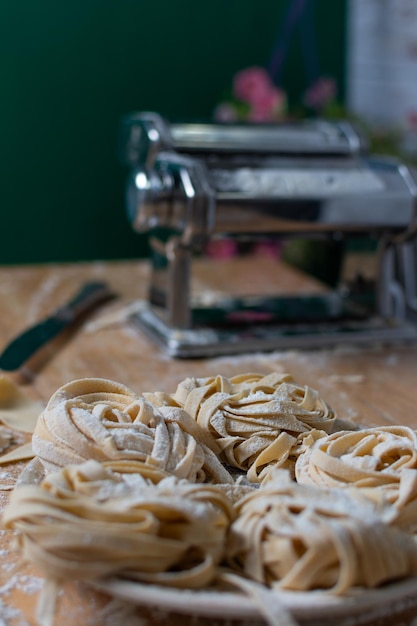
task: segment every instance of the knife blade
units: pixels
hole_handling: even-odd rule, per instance
[[[115,296],[105,282],[86,282],[77,293],[68,302],[54,310],[50,315],[24,331],[12,340],[5,348],[0,356],[0,371],[7,372],[24,381],[30,380],[38,369],[51,357],[68,335],[71,330],[75,330],[76,327],[86,315],[99,305],[111,299]]]

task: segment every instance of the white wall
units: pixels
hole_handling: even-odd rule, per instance
[[[351,111],[358,114],[374,126],[388,126],[396,128],[417,130],[417,0],[349,0],[347,91],[347,105]]]

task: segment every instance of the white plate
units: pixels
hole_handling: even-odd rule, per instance
[[[274,624],[280,624],[279,614],[283,613],[283,624],[289,624],[285,619],[284,614],[290,614],[303,626],[323,624],[333,626],[337,618],[337,626],[358,626],[377,622],[379,626],[408,625],[417,625],[417,577],[409,578],[374,589],[369,590],[361,588],[351,590],[343,596],[337,596],[321,591],[295,592],[285,591],[274,591],[261,587],[262,596],[256,601],[255,596],[241,592],[227,591],[216,587],[198,590],[180,589],[139,582],[116,577],[88,583],[91,587],[115,597],[130,601],[131,603],[172,613],[208,618],[251,620],[255,619],[262,620],[266,618],[265,611],[262,607],[266,602],[272,606],[272,612],[276,617]],[[35,457],[25,468],[18,480],[19,484],[37,484],[44,477],[45,471],[41,462]],[[408,620],[392,621],[395,616],[407,612]]]
[[[305,624],[313,620],[324,620],[329,623],[336,618],[338,626],[345,623],[351,626],[371,620],[383,619],[406,610],[417,609],[417,577],[373,590],[354,590],[348,595],[337,597],[320,591],[298,592],[270,591],[272,603],[276,598],[277,615],[281,608],[288,611],[294,618]],[[238,619],[263,619],[262,610],[255,600],[241,593],[216,590],[181,590],[115,578],[92,584],[96,589],[139,605],[161,609],[170,612],[209,618]],[[393,624],[398,622],[387,622]]]

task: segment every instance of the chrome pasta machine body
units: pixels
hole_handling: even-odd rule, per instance
[[[126,199],[128,215],[134,231],[149,233],[151,252],[151,273],[148,299],[135,317],[140,326],[173,357],[194,357],[236,353],[244,351],[318,347],[346,343],[408,341],[417,339],[417,259],[416,232],[417,184],[413,171],[402,162],[369,154],[366,138],[346,121],[307,120],[273,125],[170,123],[155,113],[134,113],[123,118],[120,131],[120,152],[123,163],[129,167]],[[356,279],[341,282],[321,294],[225,296],[216,302],[192,301],[190,283],[194,260],[203,254],[208,242],[219,237],[248,241],[274,237],[280,240],[346,241],[350,238],[372,238],[376,240],[377,274],[373,280]]]

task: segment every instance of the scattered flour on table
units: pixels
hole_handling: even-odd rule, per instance
[[[38,288],[34,293],[31,299],[30,299],[26,314],[28,322],[35,321],[41,317],[41,314],[44,310],[45,304],[58,286],[60,285],[61,279],[58,275],[52,274],[42,281]]]
[[[1,515],[5,507],[8,503],[9,499],[9,494],[6,492],[0,490],[0,515]],[[4,530],[0,530],[0,535],[4,533],[5,532]],[[0,480],[1,482],[1,478]]]
[[[19,610],[13,607],[7,607],[4,603],[0,598],[0,626],[9,626],[12,622],[14,626],[30,626],[22,614]]]
[[[334,383],[339,383],[356,384],[361,383],[365,381],[365,377],[361,374],[357,374],[339,375],[334,374],[327,377],[327,381]]]
[[[398,365],[398,360],[399,358],[397,354],[391,354],[385,358],[385,364],[389,366],[394,367]],[[417,620],[416,623],[417,625]]]
[[[0,596],[4,596],[8,594],[12,591],[17,589],[29,595],[37,593],[41,590],[44,584],[44,579],[36,576],[30,575],[23,575],[15,574],[9,578],[7,582],[3,584],[0,588]]]

